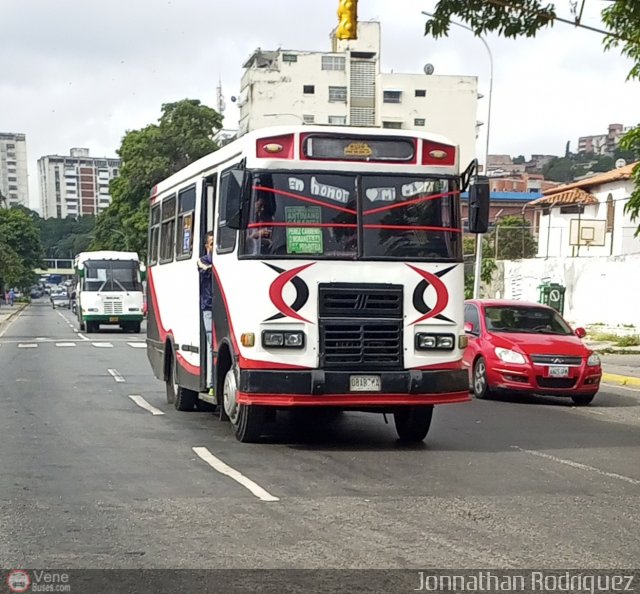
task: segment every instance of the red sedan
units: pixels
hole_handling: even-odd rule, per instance
[[[585,346],[581,339],[586,335],[585,329],[577,328],[574,332],[569,325],[554,309],[540,304],[502,300],[470,300],[465,302],[465,331],[468,337],[468,346],[464,355],[463,364],[469,369],[470,381],[476,399],[488,398],[498,392],[520,392],[571,397],[575,405],[589,405],[599,389],[602,372],[599,357]]]

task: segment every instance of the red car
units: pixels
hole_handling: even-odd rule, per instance
[[[577,328],[574,332],[566,321],[552,308],[536,303],[502,300],[470,300],[465,302],[464,321],[469,343],[462,361],[469,371],[470,383],[476,399],[488,398],[498,392],[518,392],[571,397],[575,405],[587,405],[591,403],[599,388],[602,373],[599,356],[585,346],[581,339],[586,335],[585,329]]]

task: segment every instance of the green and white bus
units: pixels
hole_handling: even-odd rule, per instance
[[[118,325],[126,332],[140,333],[143,316],[143,290],[142,283],[146,271],[136,252],[102,251],[80,253],[75,260],[76,282],[76,313],[81,330],[90,333],[99,331],[101,325]]]

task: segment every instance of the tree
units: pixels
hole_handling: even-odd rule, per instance
[[[525,156],[523,155],[519,155],[513,159],[513,163],[516,164],[525,164],[526,160]]]
[[[470,235],[463,238],[463,253],[467,256],[464,263],[464,276],[465,298],[469,299],[473,297],[474,282],[475,276],[475,264],[474,259],[468,256],[475,254],[476,240],[476,235]],[[492,280],[493,274],[497,268],[493,255],[492,246],[485,235],[482,245],[482,252],[483,256],[482,260],[480,278],[482,283],[486,284],[490,284]]]
[[[565,20],[558,17],[553,3],[547,3],[543,0],[439,0],[434,11],[434,16],[426,22],[425,33],[436,38],[447,35],[452,20],[461,19],[479,35],[489,32],[494,32],[507,38],[534,37],[543,28]],[[603,38],[604,50],[617,49],[633,63],[626,80],[640,80],[640,2],[636,0],[617,0],[609,3],[602,11],[602,19],[608,31]],[[640,214],[640,163],[634,169],[635,190],[626,208],[634,221]],[[640,124],[625,135],[620,143],[623,150],[631,150],[637,155],[640,151]],[[581,26],[578,15],[571,24]],[[635,234],[640,235],[640,226]]]
[[[556,157],[543,166],[543,174],[545,179],[558,182],[568,182],[574,180],[574,166],[571,160],[567,158],[560,158]]]
[[[531,233],[529,224],[523,217],[517,216],[504,216],[497,221],[495,230],[490,235],[490,242],[493,246],[494,253],[499,260],[514,260],[534,257],[537,252],[537,241]]]
[[[34,268],[39,267],[42,250],[39,230],[33,218],[27,213],[28,209],[18,207],[9,209],[0,209],[0,274],[6,284],[24,289],[29,287],[35,280]]]
[[[98,216],[93,240],[91,244],[92,249],[124,249],[138,252],[143,258],[146,252],[148,221],[148,200],[151,190],[156,184],[200,158],[216,150],[218,146],[213,140],[214,133],[222,127],[222,117],[218,112],[197,100],[186,99],[162,105],[162,114],[157,124],[151,124],[139,130],[127,131],[118,152],[123,161],[119,176],[109,183],[112,202],[108,208]]]

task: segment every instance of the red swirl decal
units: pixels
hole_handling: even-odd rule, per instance
[[[414,266],[407,264],[410,268],[419,274],[426,281],[427,285],[431,285],[434,289],[436,293],[436,302],[433,308],[428,308],[428,311],[422,316],[410,324],[414,325],[427,319],[439,316],[447,307],[449,300],[449,294],[445,284],[439,277],[432,273],[420,269]]]
[[[283,295],[284,287],[301,272],[315,263],[310,263],[286,271],[279,275],[271,284],[269,290],[269,297],[274,305],[284,316],[311,323],[311,322],[303,317],[284,301]]]

